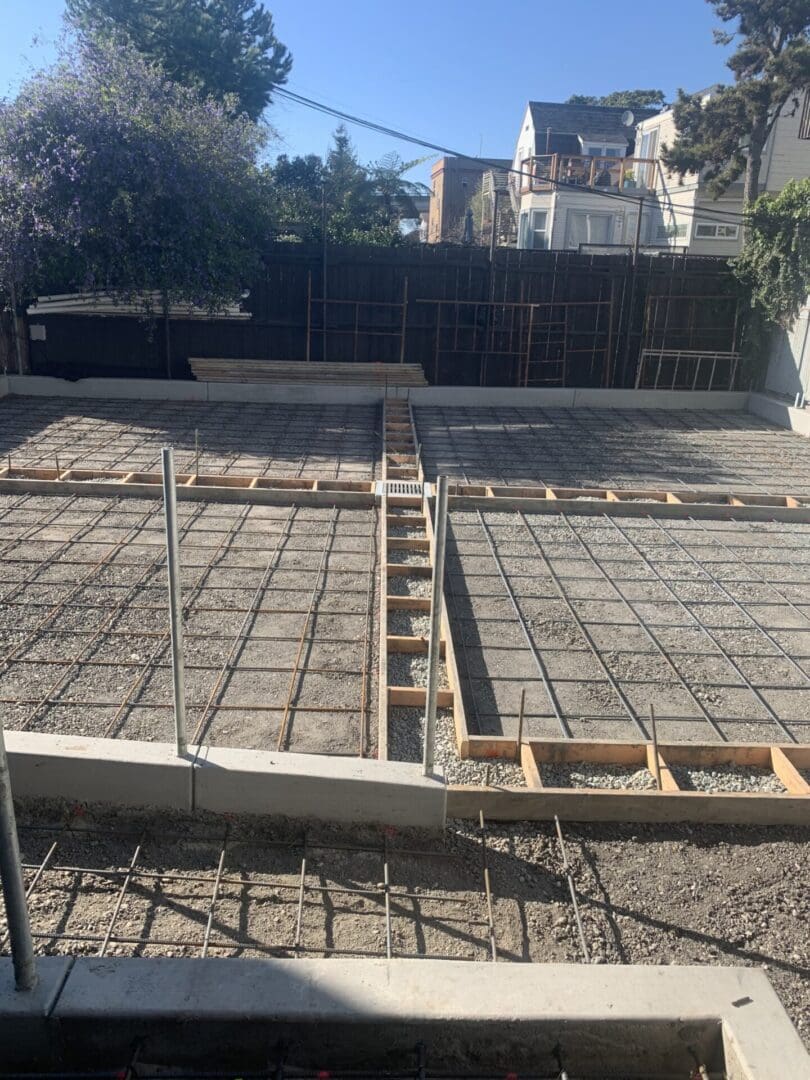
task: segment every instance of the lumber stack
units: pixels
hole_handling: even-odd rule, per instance
[[[335,385],[390,386],[427,386],[422,367],[418,364],[396,364],[345,362],[268,361],[264,360],[190,358],[189,363],[196,379],[203,381],[247,383],[323,383]]]

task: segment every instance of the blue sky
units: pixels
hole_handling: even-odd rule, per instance
[[[468,154],[501,157],[511,156],[526,100],[564,100],[573,93],[600,94],[623,88],[659,87],[672,97],[679,86],[692,90],[726,79],[725,50],[713,44],[711,29],[719,22],[705,0],[684,0],[670,5],[620,5],[590,0],[529,3],[525,0],[439,0],[433,4],[393,5],[376,0],[308,0],[268,0],[280,38],[295,57],[289,87],[309,97]],[[63,0],[0,0],[0,95],[10,94],[30,70],[52,60],[61,24]],[[324,153],[336,120],[281,100],[272,106],[267,117],[279,134],[269,153]],[[395,149],[408,161],[421,155],[420,150],[361,129],[349,128],[361,160],[371,160]],[[411,173],[413,179],[428,179],[429,163]]]

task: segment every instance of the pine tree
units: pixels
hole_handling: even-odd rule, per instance
[[[286,83],[293,60],[287,49],[275,36],[273,17],[258,0],[67,0],[68,19],[83,37],[127,41],[147,59],[158,62],[171,80],[193,88],[220,101],[236,98],[238,110],[256,121],[272,99],[272,87]]]
[[[744,176],[744,203],[749,204],[758,197],[763,148],[779,116],[800,107],[801,96],[810,86],[810,0],[708,0],[724,23],[738,23],[732,31],[715,30],[717,44],[738,46],[726,63],[734,75],[734,84],[720,88],[712,95],[688,95],[680,90],[673,110],[678,136],[672,147],[664,147],[662,157],[668,167],[679,174],[702,172],[716,197],[721,194],[735,181]]]

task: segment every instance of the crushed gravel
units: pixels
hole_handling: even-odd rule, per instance
[[[392,635],[413,636],[428,638],[430,631],[430,616],[423,613],[400,610],[388,611],[387,618],[388,633]]]
[[[745,792],[784,793],[786,789],[779,778],[768,769],[744,766],[716,765],[709,768],[699,768],[688,766],[672,766],[671,772],[679,786],[684,790],[711,792],[725,791],[730,792]]]
[[[447,783],[483,785],[488,780],[490,787],[526,787],[525,777],[521,766],[501,759],[492,759],[485,761],[459,758],[456,748],[455,731],[452,713],[448,710],[440,710],[437,715],[435,750],[435,761],[443,770]],[[389,758],[393,760],[417,762],[422,761],[423,753],[424,710],[413,708],[392,708],[389,717]]]
[[[389,595],[406,596],[413,596],[422,598],[431,597],[431,581],[426,578],[411,578],[399,575],[388,577],[387,586]]]
[[[388,660],[388,675],[389,685],[398,686],[414,686],[423,687],[427,686],[428,668],[428,659],[426,655],[410,653],[389,653]],[[445,663],[439,662],[439,688],[444,689],[449,687]]]
[[[388,563],[393,564],[424,567],[429,565],[429,557],[427,553],[416,552],[399,549],[388,549]]]
[[[538,766],[543,784],[549,787],[556,787],[646,790],[655,789],[656,785],[654,777],[648,769],[629,766],[597,764],[567,764],[545,763]]]

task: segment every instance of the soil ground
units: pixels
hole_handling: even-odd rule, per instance
[[[482,838],[473,822],[451,822],[443,837],[406,831],[348,828],[256,818],[122,812],[102,807],[71,807],[57,802],[23,801],[18,809],[23,862],[29,882],[54,842],[58,844],[30,897],[33,928],[40,953],[203,956],[209,919],[208,956],[386,955],[384,864],[390,868],[391,954],[488,961],[491,955],[482,868]],[[764,967],[794,1023],[810,1044],[810,901],[806,887],[810,829],[695,826],[564,825],[564,840],[573,872],[590,963],[743,965]],[[583,962],[554,825],[486,824],[486,857],[491,879],[497,959],[501,962]],[[301,934],[296,948],[301,860],[306,844],[307,862]],[[136,867],[114,922],[112,916],[137,845]],[[213,902],[217,863],[225,843],[224,878]]]

